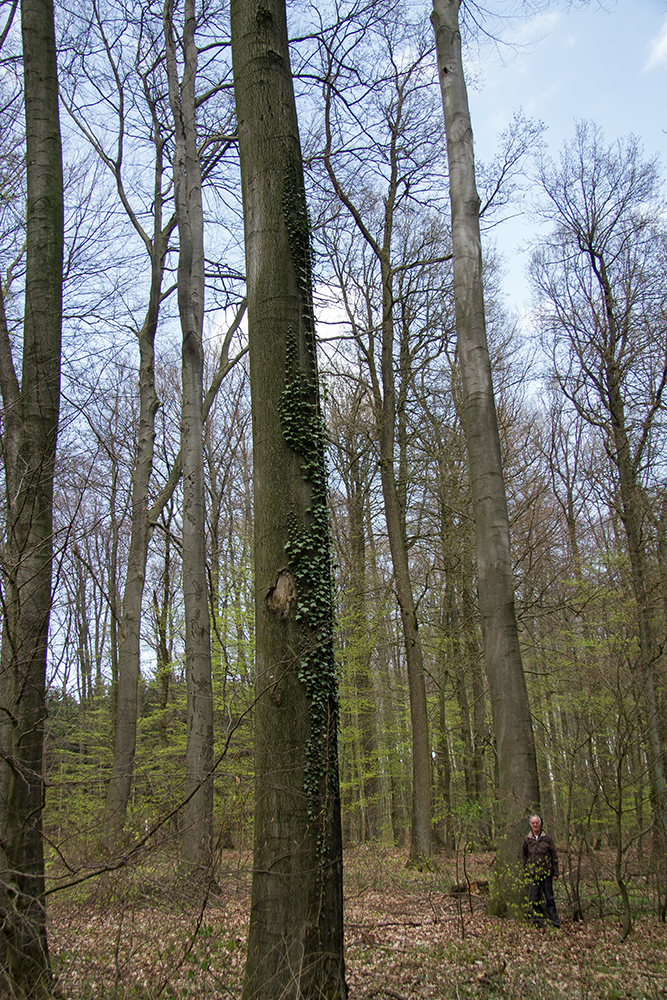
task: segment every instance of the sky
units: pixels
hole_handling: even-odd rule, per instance
[[[590,119],[601,127],[608,142],[632,133],[641,138],[647,158],[659,155],[667,171],[667,0],[592,0],[588,3],[575,0],[571,3],[552,3],[544,14],[494,24],[492,29],[502,43],[471,48],[464,54],[477,159],[491,160],[499,134],[507,125],[514,111],[521,108],[528,117],[541,120],[547,127],[544,137],[550,155],[557,157],[564,140],[573,138],[576,119]],[[525,214],[495,228],[493,235],[507,271],[504,282],[508,305],[522,314],[528,305],[530,293],[525,274],[527,262],[526,244],[537,231]]]

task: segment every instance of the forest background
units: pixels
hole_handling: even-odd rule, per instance
[[[150,856],[176,873],[186,861],[211,865],[250,848],[253,807],[254,603],[252,568],[252,451],[245,342],[243,237],[226,11],[209,4],[198,20],[197,133],[203,185],[206,302],[203,448],[213,724],[211,825],[204,859],[196,853],[202,829],[188,811],[188,731],[192,726],[184,671],[183,532],[180,335],[176,302],[177,232],[173,204],[173,116],[168,100],[162,5],[62,6],[57,23],[65,172],[66,240],[61,411],[55,482],[54,591],[49,638],[44,821],[47,862],[56,889]],[[519,318],[502,290],[503,264],[489,241],[486,259],[487,317],[511,524],[517,611],[546,820],[563,847],[571,911],[665,914],[665,852],[656,768],[665,766],[664,642],[667,611],[667,523],[663,394],[667,370],[664,210],[661,165],[633,136],[604,135],[593,121],[573,123],[566,147],[547,156],[542,125],[516,109],[479,172],[484,223],[491,239],[520,201],[536,221],[530,261],[532,307]],[[351,5],[332,26],[312,8],[291,9],[292,52],[314,245],[314,276],[328,449],[341,714],[340,766],[344,844],[407,845],[410,836],[412,743],[405,650],[379,472],[379,430],[383,405],[377,336],[382,310],[379,243],[384,241],[394,282],[395,476],[424,662],[435,849],[457,855],[468,844],[493,847],[497,764],[477,609],[474,528],[463,431],[451,280],[446,158],[432,37],[426,11],[415,4],[382,21],[362,5]],[[24,190],[19,45],[11,34],[3,42],[2,236],[3,296],[10,341],[23,324]],[[148,473],[145,539],[148,560],[138,619],[141,671],[123,661],[136,532],[132,494],[141,465],[141,337],[153,323],[155,447]],[[470,43],[480,45],[471,4]]]

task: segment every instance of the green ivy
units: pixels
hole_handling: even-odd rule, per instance
[[[296,339],[290,334],[287,345],[286,376],[279,406],[282,428],[286,442],[300,457],[303,477],[311,486],[311,505],[307,512],[308,523],[301,526],[293,513],[289,519],[289,536],[285,548],[290,569],[294,577],[297,595],[295,617],[313,639],[301,660],[298,676],[306,688],[309,704],[311,735],[306,748],[306,764],[304,787],[309,803],[309,819],[314,820],[319,810],[321,784],[332,771],[336,777],[337,759],[338,691],[333,646],[333,600],[326,481],[325,450],[326,436],[317,404],[316,382],[299,369]]]
[[[291,330],[287,335],[285,381],[279,404],[280,418],[285,441],[300,457],[302,476],[311,488],[311,505],[307,512],[307,524],[301,524],[294,513],[290,516],[285,551],[295,583],[297,598],[295,617],[312,639],[300,662],[298,677],[305,686],[309,705],[311,735],[306,747],[304,786],[309,805],[309,819],[314,822],[321,809],[321,789],[329,777],[337,781],[338,684],[333,649],[333,599],[325,453],[326,435],[319,407],[312,308],[312,256],[310,246],[310,228],[300,170],[296,166],[286,175],[283,203],[292,259],[297,275],[309,356],[302,367],[300,363],[297,339]]]

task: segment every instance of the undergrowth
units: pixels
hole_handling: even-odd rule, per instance
[[[558,903],[563,923],[559,932],[486,916],[486,889],[494,856],[474,853],[467,858],[465,883],[460,880],[461,860],[440,858],[434,870],[421,872],[406,867],[407,851],[372,847],[345,852],[346,967],[351,998],[389,997],[393,1000],[425,1000],[429,998],[507,998],[513,1000],[656,1000],[667,995],[667,927],[654,916],[636,919],[632,936],[620,943],[619,920],[612,907],[600,917],[592,906],[583,922],[572,921],[563,883],[558,885]],[[240,996],[249,912],[251,857],[223,854],[215,881],[206,891],[184,884],[167,858],[106,875],[100,883],[52,894],[49,903],[50,949],[61,995],[69,1000],[155,1000],[169,998]]]

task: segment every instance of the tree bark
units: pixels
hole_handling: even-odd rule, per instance
[[[432,13],[447,139],[454,262],[454,291],[459,360],[462,374],[465,429],[475,517],[479,598],[486,668],[489,682],[498,755],[500,831],[499,858],[501,864],[511,869],[518,857],[522,828],[529,813],[539,805],[539,785],[531,717],[515,615],[508,513],[485,323],[479,210],[480,202],[476,187],[472,133],[461,53],[461,40],[458,17],[461,0],[435,0]]]
[[[345,997],[342,910],[342,859],[337,752],[338,699],[333,654],[332,598],[323,431],[319,402],[312,300],[310,234],[287,38],[286,12],[283,0],[266,0],[256,5],[234,0],[231,6],[232,52],[240,150],[246,250],[254,467],[254,543],[256,633],[255,802],[254,869],[244,999]]]
[[[155,432],[155,416],[160,405],[155,386],[154,369],[154,347],[158,321],[167,240],[173,226],[171,222],[162,232],[160,206],[161,162],[156,163],[155,231],[151,249],[151,288],[147,314],[138,338],[140,355],[139,380],[139,430],[136,458],[132,474],[131,532],[123,600],[117,673],[114,748],[112,775],[107,792],[104,820],[104,836],[107,849],[111,850],[123,828],[132,786],[136,746],[138,685],[140,670],[140,638],[141,616],[150,530],[148,511],[148,492],[152,473]],[[161,148],[157,160],[161,160]]]
[[[195,0],[186,0],[184,8],[183,49],[183,75],[179,82],[174,36],[172,0],[165,0],[164,19],[170,104],[175,127],[174,194],[179,235],[178,302],[182,333],[182,389],[181,448],[183,472],[183,537],[182,566],[184,597],[187,718],[186,776],[182,850],[183,862],[204,872],[212,861],[213,767],[213,710],[209,613],[206,569],[202,402],[203,396],[204,241],[200,159],[197,145],[195,88],[197,63]]]
[[[384,300],[382,366],[383,397],[379,416],[381,478],[387,528],[406,652],[412,735],[413,780],[410,861],[417,862],[432,855],[431,831],[432,817],[430,763],[427,704],[422,649],[410,572],[405,527],[401,512],[394,468],[395,414],[395,394],[393,368],[393,322],[390,312],[393,306],[390,280],[383,280],[383,294]]]
[[[27,211],[25,299],[21,382],[15,374],[6,323],[0,327],[0,379],[5,411],[4,447],[7,509],[3,622],[0,680],[0,867],[3,873],[0,888],[1,929],[0,934],[0,990],[14,997],[39,997],[49,995],[50,974],[46,930],[42,812],[45,791],[42,765],[48,625],[51,602],[53,481],[59,410],[63,247],[63,185],[53,4],[47,0],[23,0],[21,7],[23,43],[26,134]]]
[[[370,667],[371,646],[368,639],[369,623],[366,602],[367,598],[366,573],[366,537],[364,527],[365,491],[367,484],[361,473],[354,425],[350,432],[348,499],[350,555],[350,603],[352,635],[349,653],[351,660],[351,677],[357,703],[356,708],[359,732],[360,751],[359,755],[360,771],[359,791],[360,805],[360,842],[372,842],[378,839],[378,795],[377,752],[375,732],[375,699]]]

